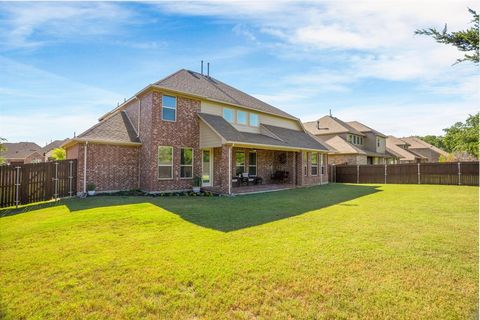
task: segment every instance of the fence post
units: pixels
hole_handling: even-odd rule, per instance
[[[20,178],[20,168],[22,167],[17,166],[16,168],[15,166],[16,172],[16,179],[15,186],[16,194],[15,198],[16,208],[18,208],[19,202],[19,196]]]
[[[55,176],[54,180],[55,182],[54,186],[55,190],[54,199],[57,200],[58,198],[58,162],[55,162]]]
[[[73,193],[72,188],[73,171],[73,161],[70,160],[69,163],[69,195],[71,198]]]
[[[385,163],[384,178],[384,183],[387,184],[387,163]]]
[[[458,185],[461,185],[461,164],[462,163],[458,162]]]
[[[418,168],[417,170],[418,180],[418,184],[421,184],[421,180],[420,176],[421,174],[420,167],[420,163],[417,164]]]
[[[357,165],[357,184],[359,184],[359,165]]]

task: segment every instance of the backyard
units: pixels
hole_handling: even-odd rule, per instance
[[[332,184],[325,186],[236,197],[136,197],[100,196],[84,199],[63,200],[57,203],[0,211],[0,318],[13,319],[77,318],[86,319],[112,318],[253,319],[324,319],[385,319],[459,319],[472,318],[478,311],[478,188],[465,186]]]

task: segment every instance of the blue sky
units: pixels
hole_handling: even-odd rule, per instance
[[[412,35],[415,29],[433,26],[441,28],[446,21],[451,30],[466,29],[470,18],[466,7],[477,9],[474,1],[429,1],[236,2],[204,1],[198,2],[108,2],[0,3],[0,135],[11,142],[34,141],[42,145],[49,141],[73,136],[93,125],[100,116],[147,85],[181,68],[199,71],[201,59],[210,62],[212,76],[257,97],[306,121],[317,119],[331,111],[343,120],[358,120],[386,134],[403,135],[442,134],[442,129],[478,110],[479,102],[479,67],[466,63],[451,66],[461,54],[453,48],[438,44],[429,38]]]

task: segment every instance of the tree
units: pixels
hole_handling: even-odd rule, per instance
[[[479,121],[480,113],[469,116],[465,123],[458,122],[449,128],[444,129],[445,133],[446,133],[443,139],[443,141],[448,151],[455,152],[466,152],[473,155],[477,158],[479,157]]]
[[[6,141],[8,141],[4,138],[0,137],[0,152],[3,152],[7,150],[3,142]],[[1,156],[0,157],[0,165],[1,165],[5,163],[5,158]]]
[[[52,151],[52,158],[56,160],[65,160],[66,156],[66,152],[65,149],[61,148],[57,148]]]
[[[441,32],[434,28],[422,29],[417,29],[414,34],[431,36],[433,38],[439,43],[453,45],[463,52],[470,52],[464,54],[464,58],[460,59],[457,59],[456,63],[467,61],[471,61],[475,63],[479,63],[479,15],[476,11],[469,8],[469,12],[474,16],[471,22],[474,26],[469,29],[455,32],[447,33],[447,23],[445,26],[442,32]]]
[[[443,150],[448,151],[444,143],[443,138],[444,140],[443,136],[428,135],[426,136],[420,137],[419,135],[418,139],[419,138],[426,142]]]

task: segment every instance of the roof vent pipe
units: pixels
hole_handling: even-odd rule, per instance
[[[201,73],[203,76],[203,60],[201,60]]]
[[[207,77],[209,77],[209,62],[207,62]]]

